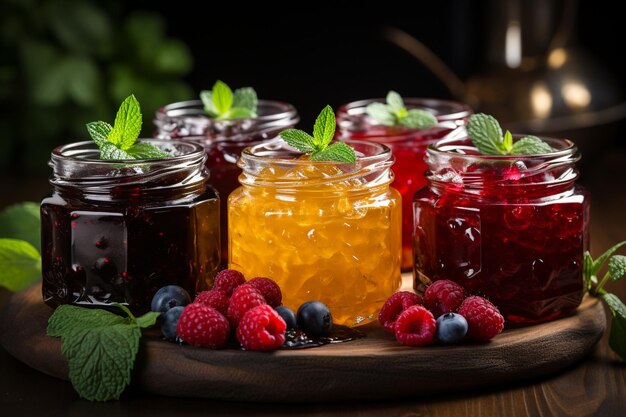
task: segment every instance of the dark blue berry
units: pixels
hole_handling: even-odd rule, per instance
[[[164,313],[170,309],[177,306],[185,306],[191,302],[191,298],[186,290],[176,285],[168,285],[161,288],[157,291],[152,299],[151,306],[151,311]]]
[[[333,318],[327,306],[319,301],[309,301],[300,306],[297,313],[297,322],[300,329],[304,331],[307,335],[315,337],[324,336],[329,334],[333,325]]]
[[[436,337],[443,343],[456,343],[462,340],[468,330],[468,324],[466,320],[462,315],[454,313],[447,313],[440,316],[437,320],[437,326]]]
[[[162,333],[165,338],[175,340],[177,336],[176,328],[180,317],[184,309],[182,305],[173,307],[163,314],[163,319],[162,323],[161,328]]]
[[[285,322],[287,326],[287,329],[295,329],[297,326],[297,322],[295,313],[292,310],[285,306],[279,306],[275,308],[276,311],[281,317]]]

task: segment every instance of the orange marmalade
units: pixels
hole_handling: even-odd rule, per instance
[[[374,320],[384,301],[400,287],[401,199],[399,192],[389,186],[393,178],[390,168],[393,163],[391,152],[386,146],[362,141],[349,142],[355,149],[358,158],[355,164],[310,160],[295,152],[280,140],[245,149],[239,163],[243,171],[240,180],[241,186],[230,195],[228,203],[229,251],[230,267],[242,271],[247,277],[264,276],[274,279],[282,289],[284,304],[295,311],[305,301],[318,300],[327,304],[337,324],[356,326]]]

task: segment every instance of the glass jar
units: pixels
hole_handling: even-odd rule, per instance
[[[434,99],[405,98],[406,108],[426,110],[435,115],[438,121],[438,125],[425,129],[412,129],[401,126],[387,126],[379,124],[365,113],[367,106],[374,102],[385,102],[385,99],[374,99],[357,101],[340,106],[337,115],[338,126],[337,139],[365,140],[384,144],[392,150],[396,162],[393,168],[395,178],[392,185],[401,193],[403,200],[402,210],[403,214],[402,241],[402,270],[411,270],[413,263],[413,257],[412,253],[413,241],[412,203],[415,192],[426,185],[425,173],[426,165],[423,160],[427,146],[443,138],[450,137],[464,133],[463,127],[472,112],[468,106],[458,102]]]
[[[394,161],[388,146],[363,141],[349,142],[357,152],[357,163],[349,164],[303,159],[285,146],[283,141],[275,141],[245,149],[239,164],[244,170],[240,178],[241,186],[229,196],[229,260],[232,267],[241,271],[247,276],[268,276],[281,286],[284,304],[295,311],[305,301],[318,300],[328,305],[336,323],[353,326],[375,320],[382,303],[400,287],[401,195],[389,185],[393,178],[390,168]]]
[[[450,279],[464,286],[468,293],[483,295],[496,304],[509,322],[538,322],[552,320],[573,311],[581,302],[584,293],[582,273],[584,252],[588,247],[589,196],[583,188],[574,183],[579,176],[574,164],[581,158],[576,146],[568,140],[543,138],[555,149],[554,153],[525,156],[481,156],[468,140],[442,141],[428,148],[426,159],[428,186],[418,192],[414,200],[415,288],[419,291],[431,280]]]
[[[54,190],[41,204],[43,295],[45,302],[53,307],[67,303],[88,306],[105,306],[114,303],[127,304],[133,312],[140,314],[149,310],[152,296],[161,286],[174,283],[186,289],[191,295],[210,286],[219,266],[220,255],[219,238],[219,202],[216,193],[208,183],[209,175],[204,165],[206,157],[203,147],[194,143],[148,140],[153,144],[176,155],[170,158],[124,161],[101,160],[94,142],[78,142],[53,149],[50,162],[53,172],[50,182]]]
[[[300,121],[296,109],[292,105],[277,101],[259,100],[257,109],[258,117],[249,119],[217,120],[209,117],[205,112],[201,100],[193,100],[169,104],[158,110],[154,122],[157,128],[156,137],[160,139],[180,139],[194,141],[203,144],[208,155],[206,165],[210,172],[210,184],[219,192],[221,208],[221,236],[223,265],[226,266],[228,250],[227,228],[227,198],[232,191],[239,186],[238,180],[241,170],[236,164],[244,148],[275,138],[281,131],[295,126]]]

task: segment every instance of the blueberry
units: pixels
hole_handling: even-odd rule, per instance
[[[436,337],[443,343],[457,343],[465,336],[468,330],[468,324],[466,320],[462,315],[454,313],[447,313],[440,316],[437,320],[437,326]]]
[[[174,340],[177,336],[176,328],[180,317],[184,309],[184,306],[175,306],[166,311],[163,315],[163,319],[161,327],[161,332],[165,338]]]
[[[332,329],[333,323],[333,318],[327,306],[319,301],[309,301],[300,306],[297,313],[297,322],[299,327],[310,336],[316,337],[328,335]]]
[[[295,313],[292,310],[285,306],[279,306],[275,308],[275,310],[281,317],[285,322],[287,326],[287,329],[295,329],[297,326],[297,322]]]
[[[151,306],[151,310],[155,312],[159,312],[163,313],[176,306],[185,306],[191,302],[191,298],[186,290],[176,285],[168,285],[159,289],[152,298]]]

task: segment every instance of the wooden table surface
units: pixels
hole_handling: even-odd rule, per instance
[[[0,348],[0,415],[13,416],[29,415],[74,416],[129,416],[144,415],[152,417],[210,415],[245,416],[255,415],[278,416],[396,416],[401,417],[526,416],[626,416],[626,365],[609,349],[606,333],[593,353],[579,363],[552,376],[530,381],[515,381],[496,389],[467,391],[461,394],[447,394],[444,390],[437,396],[393,402],[368,402],[328,405],[285,405],[228,403],[200,400],[156,397],[137,392],[126,392],[120,401],[108,403],[92,403],[79,399],[69,383],[46,376],[17,361]],[[592,252],[597,255],[611,244],[626,238],[626,176],[624,172],[626,154],[612,153],[593,164],[589,164],[583,181],[592,193]],[[25,198],[37,200],[47,188],[44,180],[0,180],[0,207]],[[626,280],[609,286],[610,290],[626,300]],[[7,293],[0,291],[0,305],[6,301]]]

